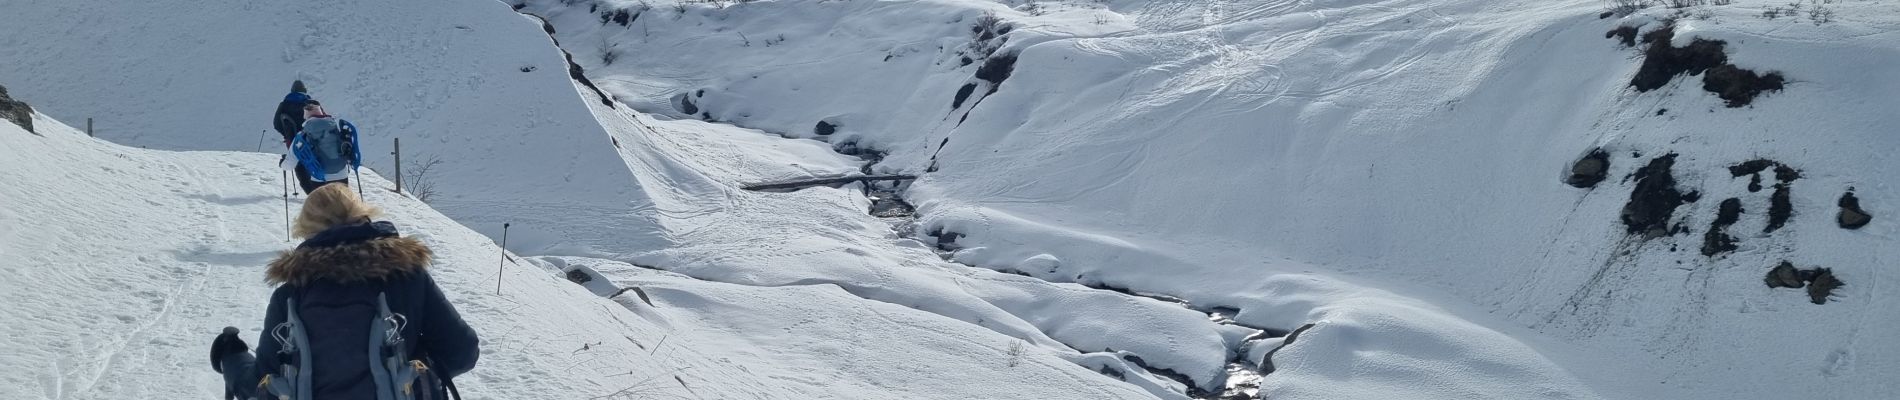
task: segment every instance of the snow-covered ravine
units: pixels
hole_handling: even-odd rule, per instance
[[[1271,276],[1261,290],[1238,297],[1143,292],[1098,281],[1052,278],[1062,261],[1046,253],[1004,266],[978,267],[956,262],[954,241],[961,234],[942,226],[883,220],[872,214],[888,214],[861,184],[772,193],[733,191],[738,186],[813,177],[843,176],[879,170],[880,154],[821,136],[815,141],[736,127],[727,123],[657,118],[604,102],[591,106],[615,136],[623,152],[630,162],[665,171],[692,171],[704,179],[726,184],[684,199],[725,198],[724,204],[688,208],[718,214],[718,220],[755,229],[715,229],[701,221],[684,230],[694,238],[675,238],[673,247],[651,252],[594,256],[714,281],[765,286],[833,284],[863,298],[921,309],[990,329],[1070,355],[1075,363],[1145,388],[1157,397],[1260,398],[1260,372],[1269,354],[1282,354],[1277,370],[1294,375],[1362,363],[1366,358],[1342,354],[1280,352],[1285,336],[1297,330],[1355,338],[1356,324],[1339,321],[1364,317],[1390,327],[1392,317],[1407,318],[1390,340],[1413,340],[1404,336],[1457,337],[1449,341],[1422,343],[1434,361],[1427,372],[1419,366],[1391,366],[1401,374],[1425,374],[1446,392],[1509,393],[1594,397],[1558,370],[1526,356],[1536,354],[1508,337],[1451,317],[1417,318],[1440,312],[1413,300],[1312,275]],[[630,75],[589,74],[572,47],[563,50],[589,81],[604,82],[640,79],[637,70]],[[1314,301],[1310,295],[1351,291],[1353,300],[1377,305],[1357,308],[1336,300]],[[1356,393],[1420,393],[1418,388],[1361,384]],[[1284,393],[1298,393],[1301,387],[1337,384],[1295,377],[1282,384]],[[1337,339],[1325,345],[1345,351],[1389,347],[1385,344],[1340,344]],[[1478,369],[1459,360],[1512,359],[1511,363]],[[563,27],[553,18],[536,15],[559,43]],[[663,183],[670,190],[695,189],[670,172]],[[904,188],[878,183],[880,196],[902,195]],[[836,233],[842,221],[855,221],[844,236]],[[786,237],[809,237],[782,245],[771,244]],[[641,110],[676,117],[679,110]],[[831,149],[852,157],[845,158],[811,149]],[[618,14],[606,12],[602,21],[614,21]],[[688,103],[702,94],[688,94],[682,101]],[[823,201],[799,198],[816,194]],[[1315,393],[1344,393],[1335,388]],[[532,7],[516,7],[532,16]]]
[[[1107,338],[1078,337],[1073,334],[1051,336],[1055,340],[1064,341],[1064,350],[1113,353],[1114,362],[1105,364],[1101,357],[1077,358],[1077,362],[1108,376],[1126,380],[1128,375],[1154,373],[1159,377],[1136,377],[1139,384],[1163,398],[1183,394],[1199,398],[1258,398],[1260,356],[1275,349],[1291,330],[1249,327],[1236,323],[1230,318],[1234,310],[1198,309],[1181,300],[1161,295],[1145,295],[1118,288],[1083,286],[1102,291],[1068,297],[1092,299],[1085,302],[1073,302],[1065,307],[1086,307],[1098,302],[1118,302],[1115,297],[1132,296],[1141,298],[1127,300],[1153,308],[1153,301],[1176,305],[1205,314],[1220,332],[1225,355],[1220,369],[1185,372],[1173,370],[1179,365],[1150,365],[1147,360],[1169,358],[1161,354],[1144,354],[1161,348],[1145,344],[1130,344]],[[861,210],[888,223],[898,237],[916,241],[893,243],[884,248],[868,250],[884,253],[914,255],[918,253],[896,247],[914,248],[916,243],[929,243],[945,261],[950,261],[948,252],[954,250],[954,232],[950,238],[935,230],[923,238],[915,227],[914,208],[902,199],[906,181],[893,181],[822,185],[829,188],[864,195],[865,199],[848,204],[834,203],[830,205]],[[860,176],[873,170],[881,155],[844,146],[830,146],[835,152],[858,159],[857,174],[835,170],[834,176]],[[571,257],[545,258],[553,265],[569,268],[582,276],[600,276],[607,280],[618,278],[620,274],[602,272],[590,266],[600,262]],[[741,154],[764,154],[774,152],[778,140],[801,141],[807,140],[773,134],[761,140],[740,141],[743,145],[729,149]],[[1021,318],[1045,320],[1060,314],[1090,314],[1090,311],[1051,307],[1045,310],[1006,310]],[[866,299],[904,304],[921,300],[872,292],[863,295]],[[721,123],[709,123],[705,129],[763,135],[767,133]],[[564,50],[576,79],[591,88],[595,87],[580,65],[573,64],[572,54]],[[789,166],[836,162],[827,154],[822,159],[798,158],[779,160]],[[617,287],[610,283],[594,283],[600,293],[611,296],[624,293],[635,286]],[[860,284],[821,276],[800,284],[837,284],[850,288]],[[1074,283],[1049,282],[1051,286],[1071,286],[1060,290],[1036,290],[1045,293],[1075,292],[1079,290]],[[1141,323],[1139,313],[1129,318],[1101,322],[1120,325]],[[656,131],[655,125],[640,123],[638,114],[634,116],[635,130]],[[964,264],[966,274],[991,274],[990,270]],[[542,22],[550,36],[559,31],[542,17],[524,12]],[[952,309],[947,315],[953,316],[970,312]],[[1017,271],[1001,271],[1026,277],[1031,275]],[[781,193],[805,189],[801,188],[769,191]],[[1019,280],[1014,283],[1034,285],[1033,281]],[[1076,346],[1095,346],[1094,350],[1082,350]],[[1038,325],[1039,330],[1062,325]],[[610,101],[602,101],[609,108],[617,106]],[[1145,369],[1140,372],[1128,371],[1131,367]],[[607,267],[611,270],[626,271],[626,268]],[[603,100],[608,100],[604,94],[594,92]],[[559,38],[551,37],[558,46]]]
[[[548,20],[577,63],[610,97],[658,117],[730,123],[881,156],[871,173],[921,176],[902,192],[921,217],[904,237],[956,237],[951,261],[1056,282],[1178,297],[1199,308],[1233,310],[1240,325],[1285,330],[1314,325],[1274,355],[1262,389],[1279,398],[1650,398],[1735,398],[1767,394],[1855,398],[1887,393],[1869,365],[1891,365],[1896,347],[1863,340],[1865,328],[1900,324],[1879,306],[1892,290],[1879,282],[1893,254],[1891,228],[1835,226],[1836,199],[1894,198],[1893,188],[1873,182],[1894,173],[1885,153],[1862,145],[1893,142],[1880,130],[1895,118],[1864,101],[1900,92],[1892,83],[1862,74],[1898,58],[1888,29],[1900,12],[1890,4],[1825,5],[1852,17],[1829,19],[1769,1],[1602,14],[1602,5],[1577,2],[1503,3],[1469,0],[1277,1],[765,1],[732,3],[526,0],[514,3]],[[1784,166],[1800,175],[1769,192],[1747,165]],[[1080,338],[1042,327],[1054,339],[1076,349],[1112,348],[1148,359],[1153,351],[1076,344]],[[691,275],[720,280],[763,268],[729,264]],[[1730,87],[1741,76],[1787,77],[1786,86]],[[1711,81],[1674,61],[1713,59]],[[1812,132],[1830,140],[1791,140],[1791,132]],[[1800,286],[1820,276],[1848,285]],[[1587,186],[1568,176],[1580,172],[1597,177]]]

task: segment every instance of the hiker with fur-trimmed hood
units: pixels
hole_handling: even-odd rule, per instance
[[[478,358],[478,338],[428,273],[432,251],[420,241],[399,235],[391,222],[371,220],[380,212],[343,185],[327,185],[312,191],[294,225],[294,235],[306,240],[269,263],[266,273],[268,282],[279,285],[271,297],[256,355],[256,369],[266,390],[295,392],[294,399],[379,399],[391,391],[403,392],[394,398],[440,398],[447,380],[472,369]],[[371,343],[382,343],[382,361]]]

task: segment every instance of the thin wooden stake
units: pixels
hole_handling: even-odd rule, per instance
[[[283,198],[286,232],[286,241],[292,240],[291,233],[291,224],[288,200],[289,194],[288,183],[289,175],[289,171],[281,171],[280,177],[283,189]]]
[[[400,143],[400,137],[394,139],[394,157],[396,165],[395,168],[395,184],[397,193],[401,193],[403,182],[402,165]]]
[[[506,244],[510,223],[504,223],[504,235],[501,244],[501,253],[502,257],[498,260],[497,277],[497,295],[501,295],[502,273],[507,260],[506,253]]]

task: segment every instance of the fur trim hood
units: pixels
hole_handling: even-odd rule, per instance
[[[341,283],[352,283],[407,275],[424,270],[430,262],[433,252],[417,239],[397,236],[393,226],[384,221],[378,223],[335,228],[306,241],[295,249],[283,252],[267,266],[266,277],[271,284],[305,285],[317,281],[331,281]],[[361,234],[366,230],[374,231],[369,234]]]

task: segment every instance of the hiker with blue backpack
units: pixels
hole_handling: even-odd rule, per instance
[[[304,117],[298,132],[288,140],[288,147],[291,157],[286,157],[286,162],[293,157],[301,186],[305,193],[310,193],[319,187],[332,183],[349,184],[350,174],[360,167],[361,161],[357,138],[358,132],[355,126],[348,121],[337,118],[327,113],[319,101],[305,97],[302,112]]]
[[[300,132],[305,121],[305,107],[312,100],[303,81],[297,80],[293,82],[291,90],[278,105],[273,117],[273,127],[282,137],[282,144],[288,150],[296,135]],[[291,163],[291,170],[307,193],[308,189],[316,186],[310,180],[309,171],[300,163]],[[285,156],[279,161],[287,161],[292,160],[290,153],[286,151]]]
[[[266,269],[266,281],[279,285],[271,296],[254,360],[234,328],[227,328],[214,342],[211,357],[214,369],[226,375],[227,400],[261,398],[295,400],[351,399],[401,400],[445,399],[454,391],[451,379],[474,368],[479,356],[479,340],[427,271],[433,252],[418,239],[400,236],[394,224],[373,219],[379,212],[342,184],[317,187],[307,199],[295,223],[294,236],[306,239],[294,249],[280,254]]]

